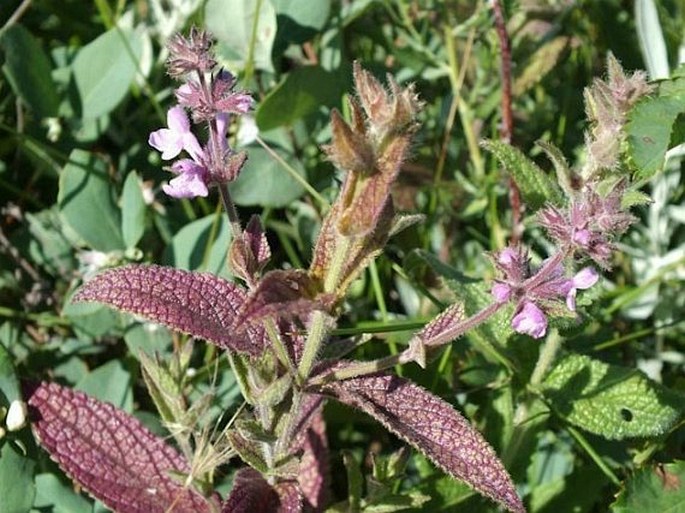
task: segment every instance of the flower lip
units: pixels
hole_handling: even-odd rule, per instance
[[[184,109],[179,106],[169,109],[167,116],[167,122],[168,128],[163,128],[151,133],[149,137],[148,142],[152,147],[162,152],[162,159],[169,160],[174,158],[179,155],[182,150],[185,150],[196,162],[200,162],[203,154],[202,148],[196,138],[190,130],[190,124]]]
[[[520,307],[519,312],[512,318],[512,327],[516,332],[529,335],[537,339],[543,337],[546,333],[548,324],[547,319],[543,311],[531,301],[524,301]]]

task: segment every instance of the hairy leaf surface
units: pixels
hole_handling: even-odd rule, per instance
[[[233,481],[233,487],[229,496],[222,506],[222,513],[299,513],[302,509],[302,496],[296,483],[292,482],[279,482],[273,488],[256,470],[249,468],[242,468],[236,474]]]
[[[245,291],[233,283],[210,274],[190,272],[162,266],[151,265],[147,266],[128,266],[106,271],[85,284],[74,297],[73,301],[97,301],[130,313],[140,315],[169,327],[209,341],[223,348],[255,355],[263,349],[265,342],[263,330],[257,327],[251,327],[238,334],[235,324],[238,310],[242,307],[246,297]]]
[[[189,472],[189,464],[177,451],[149,431],[135,418],[107,403],[101,402],[80,392],[52,383],[42,383],[31,393],[29,403],[33,429],[41,444],[58,464],[82,487],[109,507],[120,513],[211,512],[211,507],[206,499],[184,484],[177,474]]]
[[[451,475],[466,482],[479,492],[502,504],[509,510],[516,513],[525,511],[508,474],[492,448],[482,436],[470,425],[468,421],[449,404],[419,386],[399,377],[390,375],[371,375],[328,384],[322,387],[322,392],[330,395],[342,402],[360,409],[374,417],[389,429],[424,453],[435,463]]]

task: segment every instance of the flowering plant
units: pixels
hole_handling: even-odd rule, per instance
[[[374,459],[364,498],[353,455],[344,454],[350,497],[334,504],[325,404],[341,403],[369,415],[448,475],[507,511],[523,512],[526,490],[517,486],[515,452],[538,435],[533,429],[540,415],[553,416],[606,439],[662,435],[678,422],[680,399],[640,376],[625,377],[617,368],[561,349],[562,336],[586,320],[585,310],[604,273],[613,267],[618,238],[638,219],[628,211],[641,197],[624,165],[630,112],[654,90],[643,73],[627,74],[610,55],[607,80],[598,80],[585,91],[591,130],[586,137],[586,162],[572,169],[555,146],[538,143],[557,171],[553,180],[504,138],[481,143],[509,173],[513,212],[511,241],[488,254],[493,275],[476,283],[423,251],[413,254],[451,286],[455,296],[411,333],[402,349],[361,359],[353,357],[369,338],[339,338],[354,288],[395,236],[424,218],[401,213],[393,193],[417,143],[423,104],[413,85],[403,87],[388,75],[386,87],[358,62],[353,65],[354,94],[341,111],[331,111],[330,141],[322,150],[343,177],[339,192],[330,205],[323,201],[309,266],[270,268],[278,248],[268,239],[265,218],[253,214],[245,224],[233,201],[232,185],[243,173],[251,153],[233,148],[234,122],[249,116],[254,105],[251,94],[237,89],[237,78],[218,65],[212,36],[194,27],[187,36],[174,35],[168,42],[167,73],[182,84],[173,92],[177,103],[166,112],[166,127],[152,130],[148,140],[174,176],[160,188],[170,198],[203,200],[216,190],[230,225],[230,242],[225,252],[231,279],[207,272],[188,271],[170,266],[130,264],[107,269],[84,281],[70,300],[74,303],[99,303],[189,336],[177,339],[170,360],[141,352],[142,377],[159,414],[166,439],[128,413],[108,403],[55,382],[27,383],[24,391],[29,410],[18,400],[7,412],[6,428],[17,432],[28,419],[38,442],[77,485],[116,512],[211,512],[389,511],[424,507],[430,496],[399,489],[397,482],[406,470],[405,452]],[[478,350],[504,370],[495,380],[524,380],[520,397],[509,397],[513,422],[502,442],[483,430],[477,416],[430,391],[418,372],[449,353],[452,341],[466,334]],[[191,401],[187,392],[193,376],[194,339],[205,340],[235,378],[244,404],[235,410],[215,402],[212,392]],[[662,407],[658,415],[634,402],[611,402],[605,413],[586,414],[632,379],[631,385]],[[523,243],[524,209],[548,237],[536,233],[536,244]],[[534,368],[521,370],[527,359],[513,360],[513,341],[538,358]],[[234,469],[230,487],[217,485],[228,468]],[[590,397],[568,399],[574,387]]]

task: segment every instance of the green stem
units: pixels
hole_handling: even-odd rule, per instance
[[[227,186],[225,183],[219,183],[218,186],[222,202],[230,222],[234,240],[242,237],[242,229],[239,217]]]
[[[572,426],[567,426],[568,431],[583,449],[587,452],[590,457],[614,485],[619,486],[621,481],[595,450],[582,434]]]

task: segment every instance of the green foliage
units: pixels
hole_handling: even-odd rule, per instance
[[[0,441],[0,492],[2,499],[0,506],[0,513],[24,513],[30,510],[36,493],[36,487],[34,483],[34,471],[36,463],[33,459],[22,453],[22,449],[11,442]]]
[[[662,435],[674,427],[681,417],[685,399],[654,382],[636,370],[606,364],[586,356],[570,354],[559,361],[543,383],[542,390],[554,409],[569,422],[608,439],[619,440],[634,437],[650,437]]]
[[[649,96],[641,100],[629,114],[629,122],[627,127],[628,137],[628,150],[636,170],[636,175],[640,178],[648,179],[663,168],[665,155],[667,150],[685,141],[682,130],[678,130],[678,117],[685,115],[685,69],[681,68],[672,78],[658,83],[656,91]]]
[[[611,513],[630,513],[640,511],[659,513],[664,513],[680,511],[685,507],[685,489],[682,485],[685,475],[685,462],[680,461],[641,469],[624,483],[624,489],[620,492],[615,501],[611,506]]]

